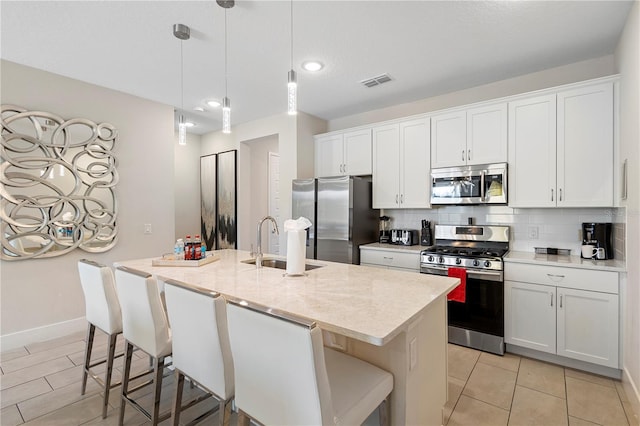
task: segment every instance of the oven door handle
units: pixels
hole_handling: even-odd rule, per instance
[[[486,171],[482,170],[480,176],[480,184],[481,194],[480,192],[481,201],[484,202],[485,200],[485,172]]]
[[[467,277],[470,278],[478,277],[479,279],[483,279],[491,281],[502,282],[503,280],[503,276],[502,271],[484,271],[468,270],[467,268]],[[442,275],[446,276],[447,274],[448,267],[440,267],[428,265],[421,265],[421,273],[430,273],[436,275]]]

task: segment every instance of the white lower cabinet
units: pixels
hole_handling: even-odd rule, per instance
[[[420,252],[405,252],[394,249],[385,250],[375,249],[368,249],[364,247],[360,247],[360,264],[370,266],[381,267],[391,269],[420,272]]]
[[[613,368],[619,368],[619,312],[618,273],[532,265],[508,264],[505,267],[505,339],[506,343]]]

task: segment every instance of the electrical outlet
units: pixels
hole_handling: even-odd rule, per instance
[[[539,235],[538,227],[536,226],[529,226],[528,229],[528,238],[532,240],[538,239]]]
[[[150,224],[144,224],[144,234],[152,234],[152,225]]]
[[[418,356],[417,339],[418,338],[415,338],[411,340],[410,345],[410,368],[408,369],[412,370],[416,367],[417,363]]]

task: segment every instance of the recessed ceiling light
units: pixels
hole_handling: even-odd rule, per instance
[[[189,121],[185,122],[185,126],[188,127],[192,127],[196,125],[192,122],[187,122]]]
[[[208,102],[207,100],[207,105],[209,105],[211,107],[216,108],[221,106],[221,103],[219,101],[215,100],[209,100]]]
[[[303,69],[314,72],[317,71],[321,70],[324,66],[321,62],[317,61],[305,61],[302,65]]]
[[[199,106],[192,108],[196,111],[200,112],[204,112],[204,108],[202,107]]]

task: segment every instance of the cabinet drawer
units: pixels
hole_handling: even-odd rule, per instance
[[[569,268],[526,264],[506,263],[504,267],[504,280],[533,283],[600,292],[618,294],[618,276],[617,272],[602,271],[587,269]]]
[[[420,256],[419,252],[413,253],[409,253],[392,250],[377,250],[361,249],[361,264],[368,264],[407,269],[419,271]]]

